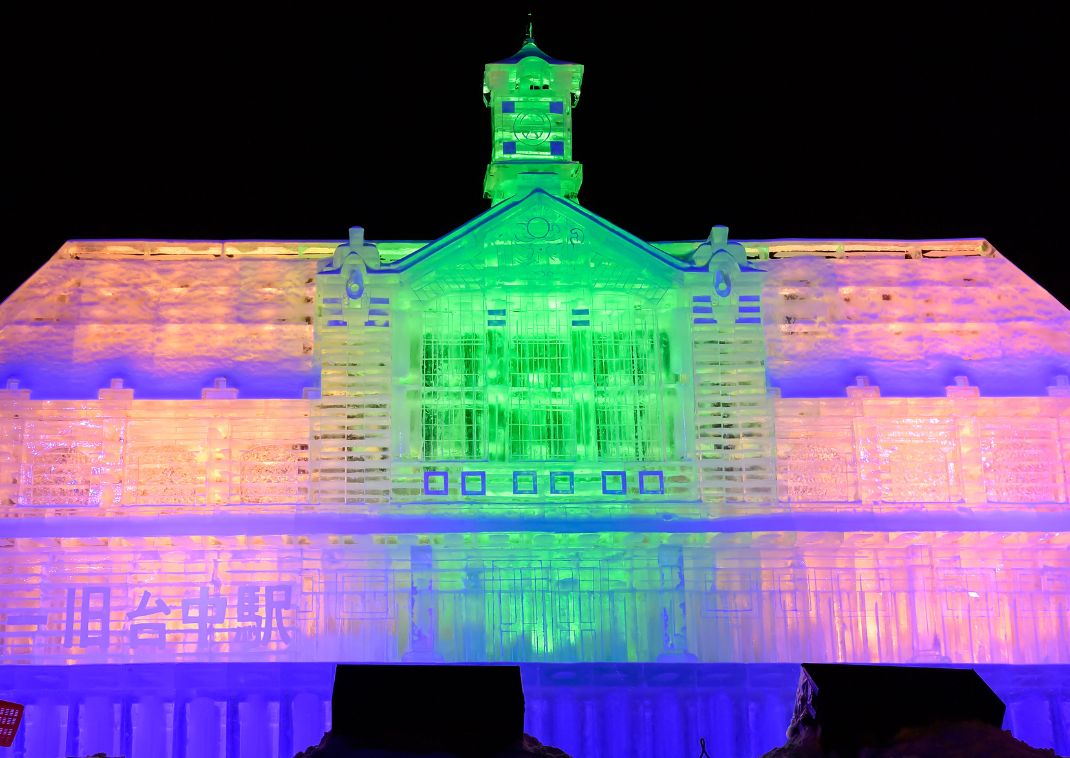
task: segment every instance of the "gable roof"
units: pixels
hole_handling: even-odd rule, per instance
[[[670,255],[573,202],[551,194],[540,188],[536,188],[519,199],[501,203],[438,239],[384,267],[381,271],[402,272],[409,271],[423,265],[430,259],[449,249],[473,233],[488,227],[495,222],[506,219],[513,213],[540,202],[548,203],[554,206],[563,214],[577,216],[616,237],[639,253],[649,256],[675,271],[692,271],[696,270],[690,263]]]

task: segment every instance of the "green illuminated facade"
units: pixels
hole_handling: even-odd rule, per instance
[[[669,250],[652,246],[581,207],[576,200],[582,177],[581,165],[572,160],[572,112],[579,98],[583,66],[552,59],[529,37],[516,55],[485,67],[484,99],[491,113],[492,153],[484,184],[492,209],[437,241],[416,249],[367,244],[359,227],[318,276],[317,346],[323,371],[323,444],[318,452],[320,496],[349,502],[496,499],[522,504],[535,498],[608,502],[632,499],[698,501],[705,471],[708,497],[723,496],[725,465],[750,472],[766,500],[770,495],[769,445],[760,436],[733,453],[734,464],[718,453],[726,413],[741,403],[753,414],[766,412],[759,298],[762,272],[749,265],[742,245],[727,242],[727,229],[716,227],[707,241]],[[348,446],[331,446],[330,424],[347,429]],[[726,383],[736,388],[732,398],[722,397]]]

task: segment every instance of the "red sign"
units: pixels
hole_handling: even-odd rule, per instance
[[[23,714],[24,709],[23,705],[0,700],[0,747],[10,747],[12,744]]]

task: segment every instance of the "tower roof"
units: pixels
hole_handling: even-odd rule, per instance
[[[553,58],[541,50],[535,43],[533,32],[533,23],[531,19],[531,15],[529,12],[529,20],[527,32],[524,42],[519,50],[514,55],[496,62],[496,64],[514,64],[528,57],[535,57],[543,60],[552,65],[575,65],[570,62]]]
[[[518,63],[523,59],[529,57],[534,57],[539,58],[552,65],[574,65],[570,62],[554,58],[543,51],[536,45],[534,39],[529,36],[524,42],[520,49],[514,54],[506,58],[495,62],[495,63],[505,65]]]

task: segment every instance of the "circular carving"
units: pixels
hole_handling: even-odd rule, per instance
[[[546,141],[550,136],[552,125],[548,115],[540,113],[524,113],[517,116],[513,128],[514,135],[519,141],[529,145],[539,145]]]
[[[551,229],[550,223],[546,218],[539,216],[531,217],[526,223],[525,228],[527,235],[534,239],[543,239],[547,237]]]

